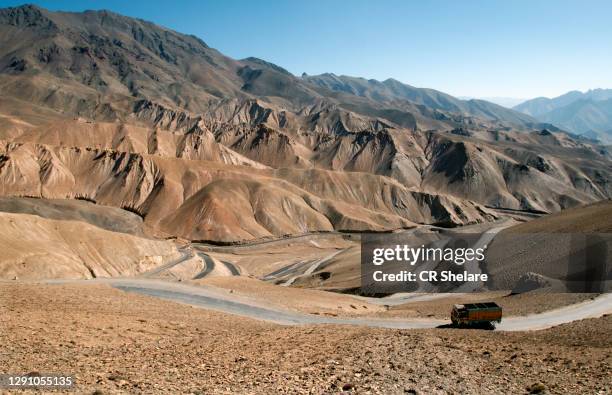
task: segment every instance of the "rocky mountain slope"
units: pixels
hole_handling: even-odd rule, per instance
[[[607,148],[540,124],[530,117],[484,101],[463,101],[433,90],[413,88],[393,80],[381,82],[329,75],[295,77],[280,67],[256,58],[234,60],[207,46],[203,41],[142,21],[103,11],[76,13],[50,12],[31,5],[0,10],[0,195],[51,198],[82,198],[138,213],[155,233],[192,239],[229,242],[317,231],[387,231],[425,223],[449,226],[494,220],[499,215],[486,206],[551,212],[607,198],[611,195],[612,160]]]
[[[432,89],[416,88],[398,81],[391,78],[381,82],[377,80],[343,76],[328,73],[322,75],[312,76],[302,75],[303,79],[322,88],[326,88],[332,91],[347,93],[362,97],[366,97],[376,101],[391,104],[395,101],[406,101],[432,109],[467,114],[490,120],[501,120],[520,125],[535,125],[538,121],[531,117],[487,101],[474,99],[468,100],[461,100],[447,94]]]
[[[428,89],[417,89],[390,79],[382,83],[332,75],[298,78],[280,67],[256,58],[249,58],[239,61],[226,57],[196,37],[183,35],[145,21],[129,18],[106,11],[89,11],[82,13],[52,13],[33,5],[0,10],[0,24],[2,31],[0,62],[4,90],[63,111],[91,116],[101,116],[113,119],[133,111],[134,98],[146,98],[159,104],[197,112],[206,112],[216,99],[265,97],[269,101],[299,110],[306,105],[325,103],[336,104],[346,109],[357,108],[369,115],[392,108],[401,112],[406,109],[418,110],[422,116],[431,118],[433,109],[482,118],[493,121],[527,124],[535,121],[531,118],[485,101],[462,101],[446,94]],[[453,123],[463,118],[445,119],[444,114],[436,114],[435,120]],[[338,89],[335,80],[342,81],[349,89]],[[399,101],[394,105],[388,105],[391,100]],[[428,107],[419,110],[415,105]],[[337,95],[333,92],[350,93]]]

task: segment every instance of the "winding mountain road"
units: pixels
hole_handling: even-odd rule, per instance
[[[190,305],[254,319],[272,322],[283,325],[331,324],[403,329],[413,329],[434,328],[449,322],[436,319],[412,319],[354,318],[328,317],[303,313],[268,304],[263,301],[227,293],[213,287],[186,285],[188,284],[142,278],[126,279],[113,278],[101,279],[87,280],[51,280],[46,283],[55,284],[77,283],[82,284],[107,284],[124,291],[141,294]],[[504,331],[538,330],[581,319],[601,317],[606,314],[612,314],[612,294],[604,294],[592,300],[541,313],[526,316],[505,318],[496,329]]]
[[[177,265],[194,256],[192,252],[186,249],[181,249],[182,256],[136,278],[100,278],[88,280],[48,280],[47,284],[106,284],[126,292],[137,293],[175,302],[258,320],[267,321],[283,325],[305,325],[328,324],[404,329],[413,329],[434,328],[449,323],[443,320],[425,318],[389,319],[373,317],[362,317],[348,318],[323,316],[304,313],[269,304],[264,300],[230,294],[218,288],[207,286],[198,286],[160,280],[150,277]],[[525,316],[504,318],[501,324],[497,326],[497,330],[510,331],[540,330],[581,319],[600,317],[607,314],[612,314],[612,294],[603,294],[591,300],[542,313]],[[306,274],[311,273],[343,251],[338,251],[322,259],[311,262],[299,262],[289,265],[270,273],[267,277],[273,278],[281,275],[291,282],[306,265]],[[433,299],[449,295],[437,292],[437,294],[398,294],[385,298],[367,298],[358,296],[354,298],[382,304],[400,304],[412,301]],[[489,243],[507,224],[502,222],[482,235],[476,243],[478,247]],[[196,253],[204,260],[206,266],[195,278],[204,278],[215,269],[215,262],[210,256],[200,251]],[[232,275],[240,275],[239,269],[231,262],[221,261]],[[471,270],[478,272],[480,268],[476,262],[470,262]]]
[[[238,276],[241,274],[240,271],[236,265],[228,261],[221,261],[226,267],[230,272],[232,276]]]
[[[345,250],[340,250],[320,259],[318,259],[312,262],[306,262],[308,267],[302,273],[298,273],[290,277],[284,282],[280,285],[285,286],[290,286],[299,278],[303,276],[308,276],[315,272],[318,268],[325,264],[344,251]],[[292,274],[297,271],[298,268],[297,266],[291,266],[293,267],[284,274]]]
[[[195,280],[196,279],[201,279],[205,277],[211,273],[214,269],[215,265],[214,261],[209,255],[199,252],[196,254],[201,258],[202,258],[206,266],[205,267],[202,271],[192,278]]]

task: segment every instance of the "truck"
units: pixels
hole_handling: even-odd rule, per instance
[[[496,323],[500,323],[502,319],[502,308],[494,302],[485,302],[483,303],[477,303],[455,304],[451,312],[451,320],[454,326],[461,327],[465,327],[490,326],[494,327]]]

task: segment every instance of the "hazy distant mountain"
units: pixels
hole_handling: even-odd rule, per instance
[[[553,98],[540,97],[525,101],[518,105],[514,106],[515,110],[531,115],[535,117],[539,117],[551,111],[565,106],[579,100],[585,100],[602,101],[612,98],[612,89],[594,89],[586,92],[572,91],[557,97]]]
[[[524,102],[529,99],[522,98],[502,97],[475,97],[459,96],[460,99],[465,100],[477,99],[482,100],[497,104],[504,107],[511,109],[516,106]]]
[[[514,107],[514,109],[535,117],[540,121],[551,123],[563,129],[590,137],[597,137],[609,141],[612,137],[612,89],[594,89],[586,92],[572,91],[552,99],[542,97],[531,100]]]

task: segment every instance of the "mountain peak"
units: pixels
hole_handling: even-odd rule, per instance
[[[6,9],[13,10],[36,11],[39,12],[47,12],[47,10],[35,4],[29,3],[27,3],[22,5],[13,7],[9,7]]]
[[[388,78],[381,82],[384,82],[382,83],[403,84],[400,81],[393,78]]]
[[[57,28],[57,26],[48,16],[48,11],[36,5],[30,4],[20,6],[0,9],[0,24],[5,24],[20,27],[26,27],[33,28],[31,27],[46,28]]]
[[[256,57],[248,57],[240,60],[244,63],[249,63],[252,65],[262,66],[273,70],[287,75],[294,76],[290,72],[283,68],[275,64]]]

